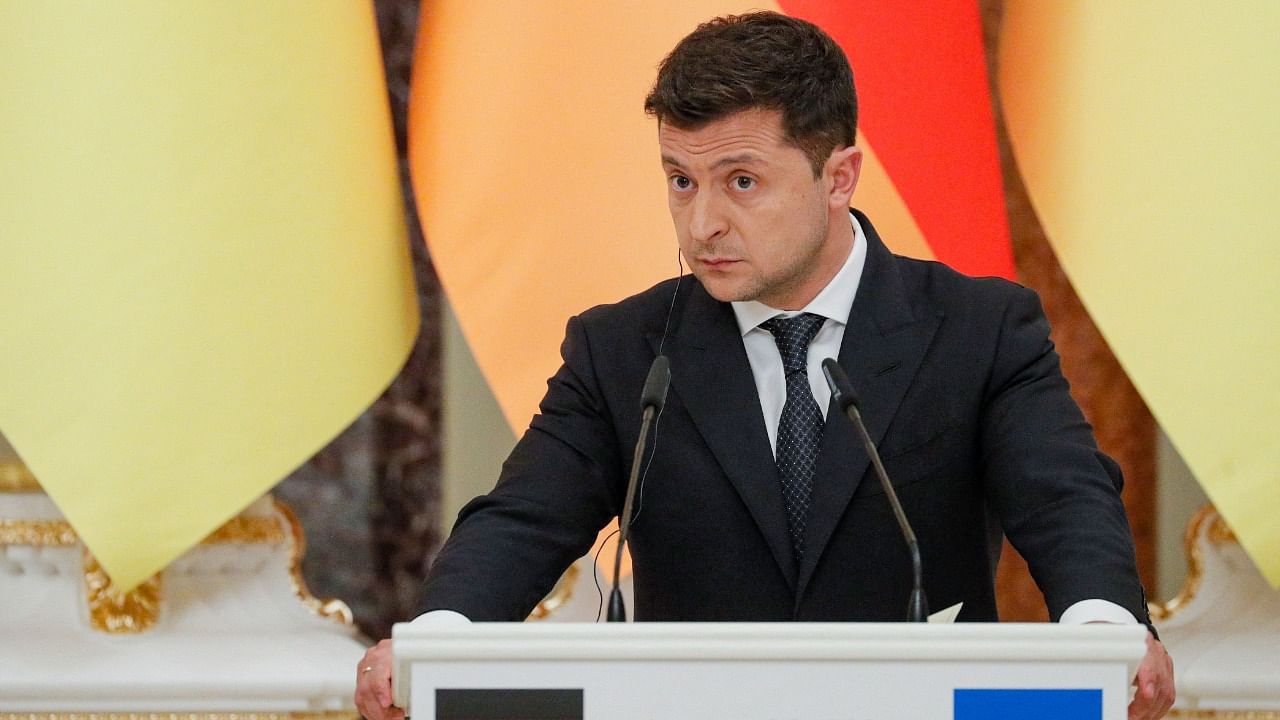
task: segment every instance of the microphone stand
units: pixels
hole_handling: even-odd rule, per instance
[[[923,586],[923,573],[919,544],[881,461],[878,451],[867,430],[857,407],[858,399],[845,373],[834,359],[826,358],[822,364],[825,377],[837,403],[852,422],[877,475],[909,551],[912,563],[913,583],[907,611],[907,620],[913,622],[927,622],[928,608]]]
[[[607,622],[626,622],[625,602],[620,589],[620,568],[625,545],[629,537],[634,502],[645,448],[654,419],[664,405],[670,380],[669,362],[665,355],[659,355],[655,359],[648,373],[642,395],[642,414],[641,425],[634,451],[622,513],[619,518],[619,530],[607,616]]]

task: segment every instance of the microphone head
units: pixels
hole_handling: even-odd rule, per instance
[[[842,412],[846,412],[850,406],[858,407],[859,403],[858,398],[846,374],[834,358],[825,358],[822,363],[823,374],[832,393],[833,398]]]
[[[671,377],[668,357],[664,355],[658,355],[650,367],[642,392],[641,401],[642,410],[652,407],[656,411],[661,411],[665,403]]]

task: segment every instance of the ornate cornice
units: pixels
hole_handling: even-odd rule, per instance
[[[161,600],[161,575],[155,575],[128,592],[121,592],[112,582],[93,555],[85,548],[84,553],[84,576],[90,624],[93,629],[110,634],[137,634],[151,629],[158,622]]]
[[[47,547],[63,547],[76,545],[80,539],[67,521],[57,520],[0,520],[0,545],[29,545]]]
[[[65,520],[25,520],[0,520],[0,545],[31,545],[49,547],[65,547],[77,544],[80,540],[71,525]],[[236,517],[229,521],[202,540],[201,544],[278,544],[285,542],[286,534],[278,519],[273,517]]]
[[[276,517],[249,517],[241,516],[233,518],[202,540],[202,544],[279,544],[285,542],[287,536],[281,522]]]
[[[272,501],[275,508],[283,518],[289,530],[292,541],[290,550],[289,567],[290,582],[295,595],[309,610],[321,617],[351,627],[354,623],[353,613],[345,602],[337,599],[322,600],[314,596],[306,586],[301,567],[301,563],[305,553],[305,533],[295,514],[288,505],[273,497]]]
[[[1168,601],[1149,603],[1149,609],[1152,619],[1157,622],[1167,620],[1191,602],[1199,591],[1203,582],[1204,568],[1203,551],[1199,544],[1199,539],[1202,533],[1208,543],[1214,546],[1238,542],[1234,533],[1211,504],[1207,504],[1197,512],[1189,523],[1184,534],[1184,552],[1188,567],[1186,579],[1177,596]]]
[[[578,563],[573,563],[566,571],[558,581],[546,598],[542,600],[528,616],[528,620],[534,621],[543,620],[560,608],[566,605],[572,597],[580,570]]]
[[[201,541],[201,545],[246,544],[289,544],[288,572],[290,584],[296,597],[311,611],[321,617],[350,627],[354,624],[352,611],[343,601],[334,599],[323,600],[316,597],[307,589],[300,566],[305,552],[305,537],[301,526],[291,509],[283,503],[272,499],[277,516],[241,516],[231,519]],[[86,550],[84,554],[84,578],[91,624],[95,629],[112,634],[142,632],[156,625],[161,601],[161,575],[156,575],[128,593],[119,592],[93,556]],[[79,545],[79,537],[67,520],[0,520],[0,545],[25,545],[43,547],[67,547]],[[228,720],[247,720],[245,715],[228,716]],[[102,720],[102,714],[93,714],[95,720]],[[0,714],[0,720],[7,720],[6,715]],[[168,718],[167,713],[154,716]]]

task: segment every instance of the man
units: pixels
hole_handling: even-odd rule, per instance
[[[1113,462],[1097,450],[1089,427],[1069,395],[1035,293],[1002,280],[966,278],[937,263],[899,258],[888,252],[865,215],[848,209],[862,165],[855,139],[856,100],[848,61],[832,40],[811,24],[772,12],[712,20],[683,40],[663,63],[645,109],[658,120],[660,154],[679,246],[696,279],[673,279],[614,305],[597,307],[569,320],[561,366],[527,432],[508,459],[496,490],[465,507],[425,586],[427,615],[475,620],[520,620],[538,603],[568,564],[588,550],[601,527],[621,510],[631,448],[638,438],[640,389],[656,354],[670,357],[672,381],[631,530],[637,620],[901,620],[910,588],[910,564],[892,516],[846,417],[832,409],[819,364],[836,356],[862,396],[862,412],[922,545],[927,595],[937,608],[963,603],[960,620],[996,621],[993,576],[1002,531],[1026,557],[1055,621],[1149,623]],[[1154,636],[1138,675],[1131,718],[1160,717],[1173,701],[1172,667]],[[357,705],[373,720],[401,716],[390,704],[389,646],[385,640],[367,654],[358,671]]]

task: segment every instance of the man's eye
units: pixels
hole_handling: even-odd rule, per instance
[[[680,191],[687,190],[692,187],[692,182],[688,177],[677,175],[672,177],[670,181],[673,188]]]
[[[734,178],[733,182],[736,188],[740,190],[748,190],[755,186],[756,182],[754,179],[746,176],[739,176]]]

